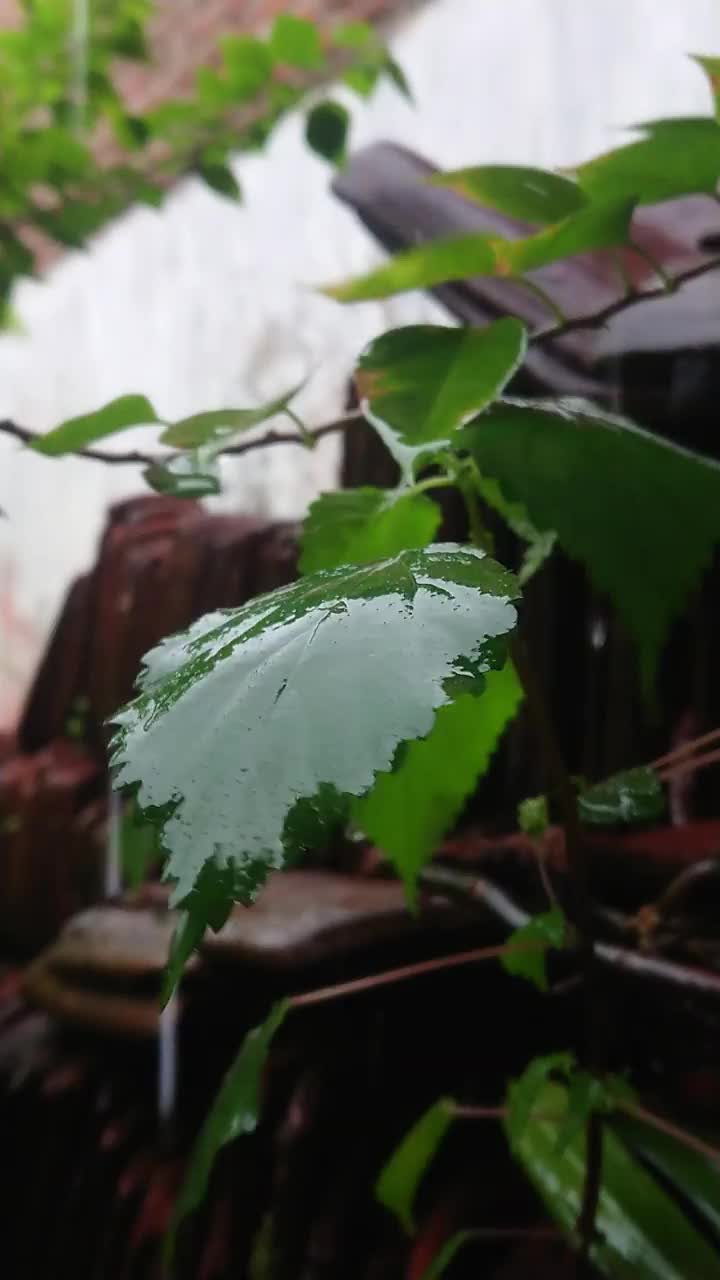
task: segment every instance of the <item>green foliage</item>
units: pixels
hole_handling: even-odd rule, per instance
[[[376,1185],[376,1198],[396,1216],[403,1228],[409,1233],[414,1230],[413,1206],[418,1187],[429,1165],[433,1159],[453,1120],[453,1108],[450,1099],[439,1099],[420,1118],[407,1133],[383,1169]]]
[[[248,1033],[239,1052],[230,1068],[207,1116],[191,1156],[184,1183],[175,1205],[165,1250],[166,1262],[171,1260],[178,1228],[187,1215],[194,1211],[204,1197],[215,1158],[222,1147],[257,1128],[261,1102],[262,1077],[272,1040],[285,1018],[290,1006],[286,1000],[274,1005],[265,1021]]]
[[[440,710],[427,737],[409,745],[399,766],[392,772],[379,774],[369,795],[353,804],[353,817],[356,824],[384,853],[404,881],[410,903],[416,902],[418,874],[432,857],[440,841],[459,816],[466,800],[487,768],[504,730],[514,717],[522,700],[522,691],[513,667],[509,662],[500,670],[487,673],[485,690],[479,696],[465,695]]]
[[[547,799],[543,794],[535,797],[528,797],[519,803],[517,816],[519,829],[534,838],[538,838],[543,835],[549,824],[549,816]]]
[[[638,767],[615,775],[582,791],[578,797],[578,810],[581,821],[586,824],[608,826],[626,823],[650,823],[662,817],[665,812],[665,799],[662,786],[654,770],[649,767]]]
[[[212,190],[233,200],[240,200],[242,195],[240,186],[232,170],[226,164],[207,162],[203,162],[198,167],[198,173]]]
[[[360,358],[354,378],[365,413],[408,476],[419,458],[444,447],[454,430],[500,395],[525,355],[526,330],[520,321],[507,317],[484,328],[451,328],[421,325],[392,330],[371,343]]]
[[[720,1257],[658,1181],[635,1160],[616,1136],[606,1128],[604,1133],[602,1183],[597,1212],[595,1236],[589,1256],[600,1273],[616,1280],[688,1280],[689,1276],[710,1280],[720,1276]],[[576,1240],[575,1229],[581,1207],[585,1177],[584,1135],[576,1132],[562,1147],[557,1140],[568,1115],[568,1090],[546,1082],[534,1091],[531,1107],[523,1106],[523,1121],[520,1125],[512,1107],[506,1125],[510,1144],[551,1214],[572,1240]]]
[[[312,21],[286,13],[278,16],[273,27],[270,39],[270,47],[273,55],[278,62],[310,70],[315,70],[322,66],[324,58],[322,46],[318,30]]]
[[[555,547],[557,536],[554,530],[538,530],[529,517],[526,509],[521,503],[508,501],[504,496],[495,478],[491,476],[482,475],[475,466],[471,473],[472,484],[482,499],[499,514],[515,535],[527,544],[518,573],[519,585],[524,586],[543,565]]]
[[[139,697],[118,715],[113,757],[118,785],[137,789],[138,803],[163,828],[163,846],[170,852],[165,875],[176,882],[173,900],[206,924],[205,903],[197,891],[203,871],[222,901],[252,901],[270,871],[314,846],[345,809],[349,798],[367,794],[377,774],[401,763],[401,746],[430,732],[437,710],[464,692],[482,691],[487,671],[503,664],[506,639],[515,623],[513,576],[475,550],[441,544],[368,567],[320,572],[238,609],[211,616],[148,654]]]
[[[328,99],[312,108],[306,120],[306,140],[311,149],[334,165],[341,165],[345,158],[347,140],[350,124],[350,114],[342,104]]]
[[[482,473],[494,477],[510,500],[522,503],[539,530],[555,530],[564,549],[587,567],[596,587],[608,594],[638,645],[644,682],[649,687],[668,627],[698,582],[720,537],[720,466],[713,461],[690,453],[644,431],[624,419],[577,401],[536,403],[508,400],[499,402],[458,435],[458,443],[468,448]]]
[[[582,190],[574,181],[554,173],[534,168],[500,165],[491,165],[468,168],[435,175],[430,179],[432,185],[444,187],[467,199],[521,221],[546,225],[557,222],[577,212],[586,205],[587,199]]]
[[[170,459],[166,464],[155,463],[144,470],[143,477],[148,485],[157,493],[181,498],[194,499],[218,495],[221,489],[217,464],[207,450],[196,450]]]
[[[567,922],[561,908],[556,905],[549,911],[538,915],[512,933],[507,942],[508,950],[501,958],[502,966],[508,974],[526,979],[542,991],[547,991],[546,955],[549,948],[562,949],[567,940]]]
[[[667,1180],[671,1189],[708,1223],[709,1227],[716,1232],[720,1231],[720,1166],[705,1155],[670,1135],[634,1116],[620,1113],[613,1120],[613,1130],[622,1140],[628,1148],[661,1177]]]
[[[161,861],[162,851],[158,838],[157,829],[151,824],[143,822],[137,812],[136,806],[130,803],[123,814],[120,825],[120,858],[123,882],[131,890],[140,887],[146,880],[154,865]]]
[[[223,409],[203,412],[187,417],[167,426],[160,437],[161,443],[180,449],[207,448],[213,453],[232,446],[243,433],[271,418],[285,413],[294,398],[305,385],[303,381],[282,394],[255,408],[247,409]]]
[[[710,86],[713,97],[716,117],[720,117],[720,58],[697,55],[694,55],[694,60],[705,73]]]
[[[366,487],[324,494],[311,505],[303,527],[300,566],[303,573],[335,568],[344,564],[365,564],[391,557],[404,550],[425,547],[432,542],[440,523],[441,513],[437,505],[421,494]]]
[[[629,198],[643,205],[697,193],[713,193],[720,178],[720,123],[707,117],[651,121],[637,126],[643,136],[638,140],[590,161],[576,169],[576,177],[591,201]]]
[[[158,419],[153,406],[144,396],[132,394],[119,397],[96,411],[67,420],[51,431],[34,439],[31,446],[38,452],[52,457],[76,452],[101,439],[134,426],[156,423]]]

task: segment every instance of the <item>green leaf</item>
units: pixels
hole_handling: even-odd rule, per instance
[[[710,86],[713,97],[716,117],[720,117],[720,57],[711,57],[699,55],[692,55],[693,59],[705,73]]]
[[[177,1231],[184,1218],[196,1209],[205,1196],[214,1162],[222,1147],[257,1128],[261,1103],[262,1078],[272,1040],[287,1015],[290,1005],[287,1000],[274,1004],[265,1022],[248,1033],[239,1052],[229,1070],[206,1118],[191,1157],[185,1180],[175,1205],[170,1228],[165,1243],[165,1259],[168,1264],[172,1259]]]
[[[547,950],[551,948],[562,949],[566,942],[567,924],[564,914],[559,906],[555,906],[549,911],[534,917],[526,924],[512,932],[507,941],[507,946],[518,950],[510,950],[500,958],[502,966],[508,974],[527,979],[542,991],[547,991],[546,958]],[[538,949],[528,950],[521,949],[526,944],[537,945]]]
[[[243,101],[255,97],[268,83],[272,74],[273,60],[270,51],[265,43],[255,38],[245,35],[228,35],[221,38],[220,45],[228,83],[235,101]]]
[[[180,420],[167,427],[160,438],[161,442],[175,448],[186,449],[215,446],[222,450],[231,445],[240,434],[285,411],[292,400],[305,384],[305,380],[281,395],[255,408],[245,409],[221,409],[199,413]]]
[[[600,1273],[615,1280],[714,1280],[720,1277],[720,1257],[657,1181],[629,1153],[617,1137],[606,1126],[603,1145],[603,1178],[596,1219],[596,1234],[589,1256]],[[576,1134],[561,1151],[558,1147],[558,1135],[568,1113],[568,1091],[559,1085],[546,1084],[535,1096],[532,1112],[523,1128],[518,1133],[510,1116],[506,1124],[513,1150],[556,1221],[576,1243],[575,1226],[581,1208],[586,1167],[584,1134]]]
[[[520,802],[518,806],[518,826],[525,833],[537,839],[543,835],[549,824],[549,817],[547,799],[545,795],[540,795],[535,797],[529,797]]]
[[[51,431],[33,440],[31,447],[42,454],[56,456],[77,451],[101,439],[131,427],[156,423],[158,419],[152,404],[142,395],[125,395],[114,400],[96,411],[67,420]]]
[[[614,775],[600,783],[588,787],[578,795],[578,810],[581,821],[589,825],[611,826],[626,823],[650,823],[662,818],[665,812],[665,797],[661,783],[652,767],[638,767]]]
[[[423,551],[409,551],[375,566],[320,572],[233,610],[214,614],[157,647],[146,656],[140,695],[117,716],[113,758],[117,786],[136,788],[138,803],[163,829],[163,845],[169,853],[165,876],[176,881],[172,902],[202,913],[204,906],[191,897],[206,866],[225,877],[225,899],[251,902],[270,872],[315,846],[353,798],[371,790],[376,773],[390,769],[402,744],[429,734],[437,710],[464,692],[483,689],[487,671],[503,664],[507,638],[515,624],[513,576],[472,548],[439,543]]]
[[[432,185],[448,189],[467,199],[496,210],[510,217],[531,223],[550,224],[559,221],[576,212],[587,204],[587,198],[577,183],[565,177],[541,169],[502,165],[492,165],[464,169],[433,175],[429,180]]]
[[[530,1125],[534,1113],[538,1108],[538,1101],[547,1087],[551,1076],[569,1078],[576,1067],[575,1056],[568,1052],[557,1052],[546,1056],[533,1058],[521,1076],[509,1084],[507,1096],[507,1107],[506,1130],[512,1151],[517,1154]]]
[[[495,478],[481,475],[475,467],[473,477],[473,484],[485,502],[501,515],[505,522],[515,535],[528,544],[517,576],[520,585],[524,586],[542,566],[551,554],[556,544],[557,536],[553,530],[539,531],[529,518],[526,508],[520,503],[509,502],[504,496]]]
[[[566,258],[627,243],[636,199],[624,195],[613,199],[598,199],[564,220],[526,238],[512,240],[485,235],[473,235],[437,240],[399,253],[387,264],[360,278],[325,287],[321,291],[338,301],[347,302],[378,299],[415,289],[428,290],[447,283],[479,276],[516,277]]]
[[[216,192],[228,198],[238,201],[242,199],[242,191],[236,178],[229,166],[218,163],[202,163],[198,168],[198,174],[209,187]]]
[[[136,805],[130,804],[122,816],[120,827],[120,857],[123,882],[130,889],[136,889],[145,882],[153,865],[160,861],[162,852],[156,827],[141,820],[136,810]]]
[[[319,69],[323,65],[324,56],[318,28],[311,21],[286,13],[279,15],[275,21],[270,38],[270,48],[275,59],[279,62],[309,70]]]
[[[375,1189],[377,1200],[393,1213],[407,1232],[412,1233],[414,1229],[413,1206],[417,1190],[427,1168],[433,1159],[452,1122],[453,1116],[453,1107],[451,1099],[441,1098],[426,1111],[409,1131],[382,1170]]]
[[[208,926],[218,932],[229,918],[233,900],[233,883],[232,870],[224,867],[213,857],[206,862],[197,879],[193,889],[184,902],[185,910],[180,911],[170,947],[161,996],[161,1005],[165,1007],[181,980],[187,961],[199,945]]]
[[[398,64],[396,60],[389,56],[384,64],[383,70],[395,87],[407,100],[410,104],[414,104],[414,96],[409,82],[402,67]]]
[[[632,1116],[619,1114],[613,1120],[613,1129],[627,1146],[663,1178],[682,1200],[690,1202],[695,1210],[704,1216],[714,1231],[720,1233],[720,1165],[668,1134]]]
[[[222,491],[216,461],[202,450],[172,458],[166,464],[154,463],[143,471],[143,477],[148,485],[156,492],[178,498],[195,499],[217,495]]]
[[[477,1230],[465,1229],[455,1233],[444,1243],[432,1261],[422,1274],[421,1280],[437,1280],[444,1275],[447,1269],[465,1244],[474,1239],[482,1238],[484,1232]]]
[[[350,123],[350,114],[343,105],[335,101],[328,100],[313,107],[307,117],[305,134],[307,143],[314,151],[332,164],[339,165],[343,162],[346,152],[346,146]]]
[[[408,477],[419,457],[445,445],[454,430],[498,396],[515,372],[525,355],[527,336],[523,324],[515,318],[504,318],[484,328],[455,328],[420,325],[390,330],[369,344],[359,360],[354,379],[365,413]]]
[[[381,848],[403,880],[411,903],[415,903],[418,874],[432,857],[440,841],[458,818],[466,800],[487,768],[503,732],[516,714],[522,699],[522,691],[513,667],[509,662],[501,670],[487,673],[485,690],[477,697],[466,695],[440,710],[428,737],[409,745],[399,766],[394,772],[379,774],[369,795],[353,804],[353,818],[357,826]]]
[[[720,466],[712,460],[691,453],[646,432],[626,420],[579,401],[531,402],[508,400],[495,405],[459,434],[458,444],[468,448],[483,473],[494,476],[510,500],[522,502],[538,529],[555,530],[566,552],[585,564],[597,588],[608,594],[637,643],[645,688],[651,686],[659,652],[670,624],[699,580],[720,537]]]
[[[638,140],[589,161],[576,171],[577,180],[591,200],[610,200],[632,197],[641,206],[696,193],[713,193],[720,178],[720,126],[717,121],[707,117],[651,121],[636,127],[645,135]]]
[[[440,524],[441,512],[438,506],[423,495],[365,487],[356,489],[323,494],[311,506],[303,526],[301,545],[300,569],[304,573],[335,568],[343,564],[365,564],[393,556],[406,549],[421,548],[431,543]]]

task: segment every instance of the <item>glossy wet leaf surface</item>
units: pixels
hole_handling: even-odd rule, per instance
[[[513,667],[508,662],[502,670],[488,673],[485,689],[479,696],[465,695],[440,710],[428,737],[409,745],[400,766],[393,772],[379,775],[370,794],[353,805],[353,818],[356,824],[384,853],[404,882],[411,902],[416,900],[418,876],[460,814],[466,800],[487,768],[504,731],[516,714],[522,700],[522,691]]]
[[[509,975],[525,978],[543,992],[548,990],[546,967],[546,953],[550,948],[561,949],[566,943],[567,923],[562,909],[556,905],[546,912],[537,915],[510,935],[507,941],[510,950],[500,958],[502,966]]]
[[[418,1187],[426,1170],[433,1159],[452,1122],[453,1116],[452,1103],[444,1097],[431,1106],[409,1130],[384,1167],[376,1185],[376,1198],[395,1215],[408,1233],[414,1231],[413,1206]]]
[[[251,428],[273,417],[283,413],[304,384],[300,383],[281,395],[255,408],[235,409],[231,408],[208,411],[192,415],[167,426],[160,439],[163,443],[179,449],[189,449],[208,446],[226,448],[240,435]]]
[[[662,785],[654,770],[649,767],[638,767],[615,775],[582,791],[578,797],[578,810],[581,821],[586,824],[608,826],[631,823],[651,823],[663,817],[666,809],[665,796]]]
[[[584,563],[596,587],[609,595],[638,646],[644,681],[649,685],[669,625],[699,582],[720,537],[720,466],[712,460],[688,452],[653,436],[626,420],[577,401],[531,403],[512,400],[497,403],[458,435],[459,442],[470,450],[482,473],[495,477],[509,500],[522,503],[538,530],[555,530],[566,553]]]
[[[434,175],[430,184],[451,190],[462,197],[521,221],[543,224],[555,223],[576,212],[587,203],[587,198],[577,183],[558,174],[537,168],[503,165],[488,165],[462,169]]]
[[[354,376],[363,411],[407,474],[421,454],[443,445],[452,432],[500,394],[521,363],[526,349],[526,330],[519,320],[507,317],[484,328],[450,328],[439,326],[411,326],[389,331],[371,343],[361,357]]]
[[[204,451],[194,451],[189,453],[170,458],[166,464],[155,463],[143,470],[143,478],[151,489],[160,494],[181,498],[194,499],[218,495],[221,490],[220,477],[216,461]]]
[[[184,1183],[175,1206],[170,1230],[165,1243],[166,1261],[172,1257],[177,1230],[183,1219],[199,1205],[205,1196],[214,1161],[222,1147],[242,1136],[253,1132],[257,1127],[260,1112],[262,1077],[273,1037],[283,1022],[289,1009],[288,1002],[282,1001],[274,1005],[265,1021],[248,1033],[213,1102],[191,1155]]]
[[[720,1240],[720,1160],[714,1161],[668,1134],[632,1116],[620,1115],[613,1122],[614,1130],[629,1149],[648,1163],[652,1170],[667,1178],[672,1189],[684,1202],[689,1204],[707,1220],[709,1226]]]
[[[423,548],[431,543],[437,532],[441,519],[441,510],[431,499],[420,494],[405,494],[401,491],[387,491],[370,487],[360,488],[324,494],[311,505],[302,528],[300,566],[302,573],[334,568],[344,564],[363,564],[391,557],[406,549]]]
[[[710,117],[658,120],[637,126],[643,136],[637,140],[587,162],[576,171],[576,176],[582,188],[592,200],[634,197],[639,204],[650,204],[695,193],[713,193],[720,177],[720,125]]]
[[[110,402],[96,411],[67,420],[49,432],[33,441],[32,446],[37,452],[52,456],[56,456],[76,451],[102,439],[133,426],[157,423],[158,419],[152,404],[142,395],[125,395]]]
[[[201,919],[209,875],[216,912],[224,901],[252,901],[270,871],[302,856],[340,819],[349,799],[369,792],[376,774],[399,764],[399,747],[430,732],[437,710],[465,692],[483,690],[486,672],[505,662],[507,637],[515,625],[513,576],[474,549],[440,543],[369,567],[321,572],[255,600],[240,609],[216,613],[159,646],[146,657],[140,696],[117,716],[113,758],[117,785],[137,789],[138,802],[162,828],[167,878],[176,881],[173,900]]]
[[[484,476],[476,471],[473,477],[474,485],[482,499],[501,516],[508,526],[517,537],[527,544],[517,575],[519,584],[523,586],[538,572],[553,551],[557,539],[554,530],[538,530],[530,519],[526,509],[521,503],[508,501],[504,496],[495,478],[490,476]]]
[[[615,1280],[716,1280],[720,1275],[720,1257],[655,1178],[643,1168],[607,1126],[604,1132],[603,1177],[596,1221],[597,1238],[591,1249],[591,1258],[600,1273]],[[585,1174],[585,1134],[578,1134],[560,1150],[557,1137],[568,1113],[568,1092],[563,1086],[547,1083],[535,1093],[532,1110],[522,1128],[515,1127],[511,1117],[506,1125],[513,1150],[551,1214],[572,1240],[581,1206]]]

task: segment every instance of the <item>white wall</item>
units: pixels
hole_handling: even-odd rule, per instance
[[[0,338],[0,414],[39,430],[127,391],[143,391],[163,415],[176,416],[211,407],[248,404],[284,388],[313,368],[318,370],[298,404],[310,423],[320,423],[339,411],[347,375],[362,344],[383,328],[439,314],[430,302],[414,296],[345,310],[304,287],[368,268],[381,254],[351,215],[328,195],[329,170],[305,151],[298,121],[289,121],[265,154],[236,166],[247,198],[241,209],[189,181],[159,211],[136,210],[82,254],[70,254],[44,283],[23,283],[15,300],[27,336]],[[685,51],[720,53],[719,0],[437,0],[405,24],[393,44],[413,85],[418,106],[414,111],[388,87],[366,106],[354,103],[354,146],[380,139],[404,142],[444,166],[493,161],[568,165],[617,142],[619,125],[655,116],[709,111],[709,91]],[[0,722],[12,714],[69,579],[91,561],[107,503],[143,487],[133,472],[75,460],[45,461],[0,439],[0,505],[9,517],[0,523]],[[312,455],[288,448],[253,454],[228,467],[228,505],[286,515],[299,514],[312,494],[333,483],[337,445],[331,440]],[[151,443],[147,432],[123,435],[117,448]]]

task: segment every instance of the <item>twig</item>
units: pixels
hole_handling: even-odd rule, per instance
[[[701,756],[695,756],[666,767],[657,773],[658,778],[665,783],[671,782],[690,773],[699,771],[710,765],[720,763],[720,748]]]
[[[620,1099],[616,1102],[617,1108],[638,1119],[673,1138],[681,1144],[720,1165],[720,1149],[714,1147],[663,1117],[632,1101]]]
[[[692,755],[702,747],[711,745],[720,740],[720,728],[716,728],[692,740],[683,743],[664,755],[652,761],[648,767],[657,771],[666,765],[673,765]]]

